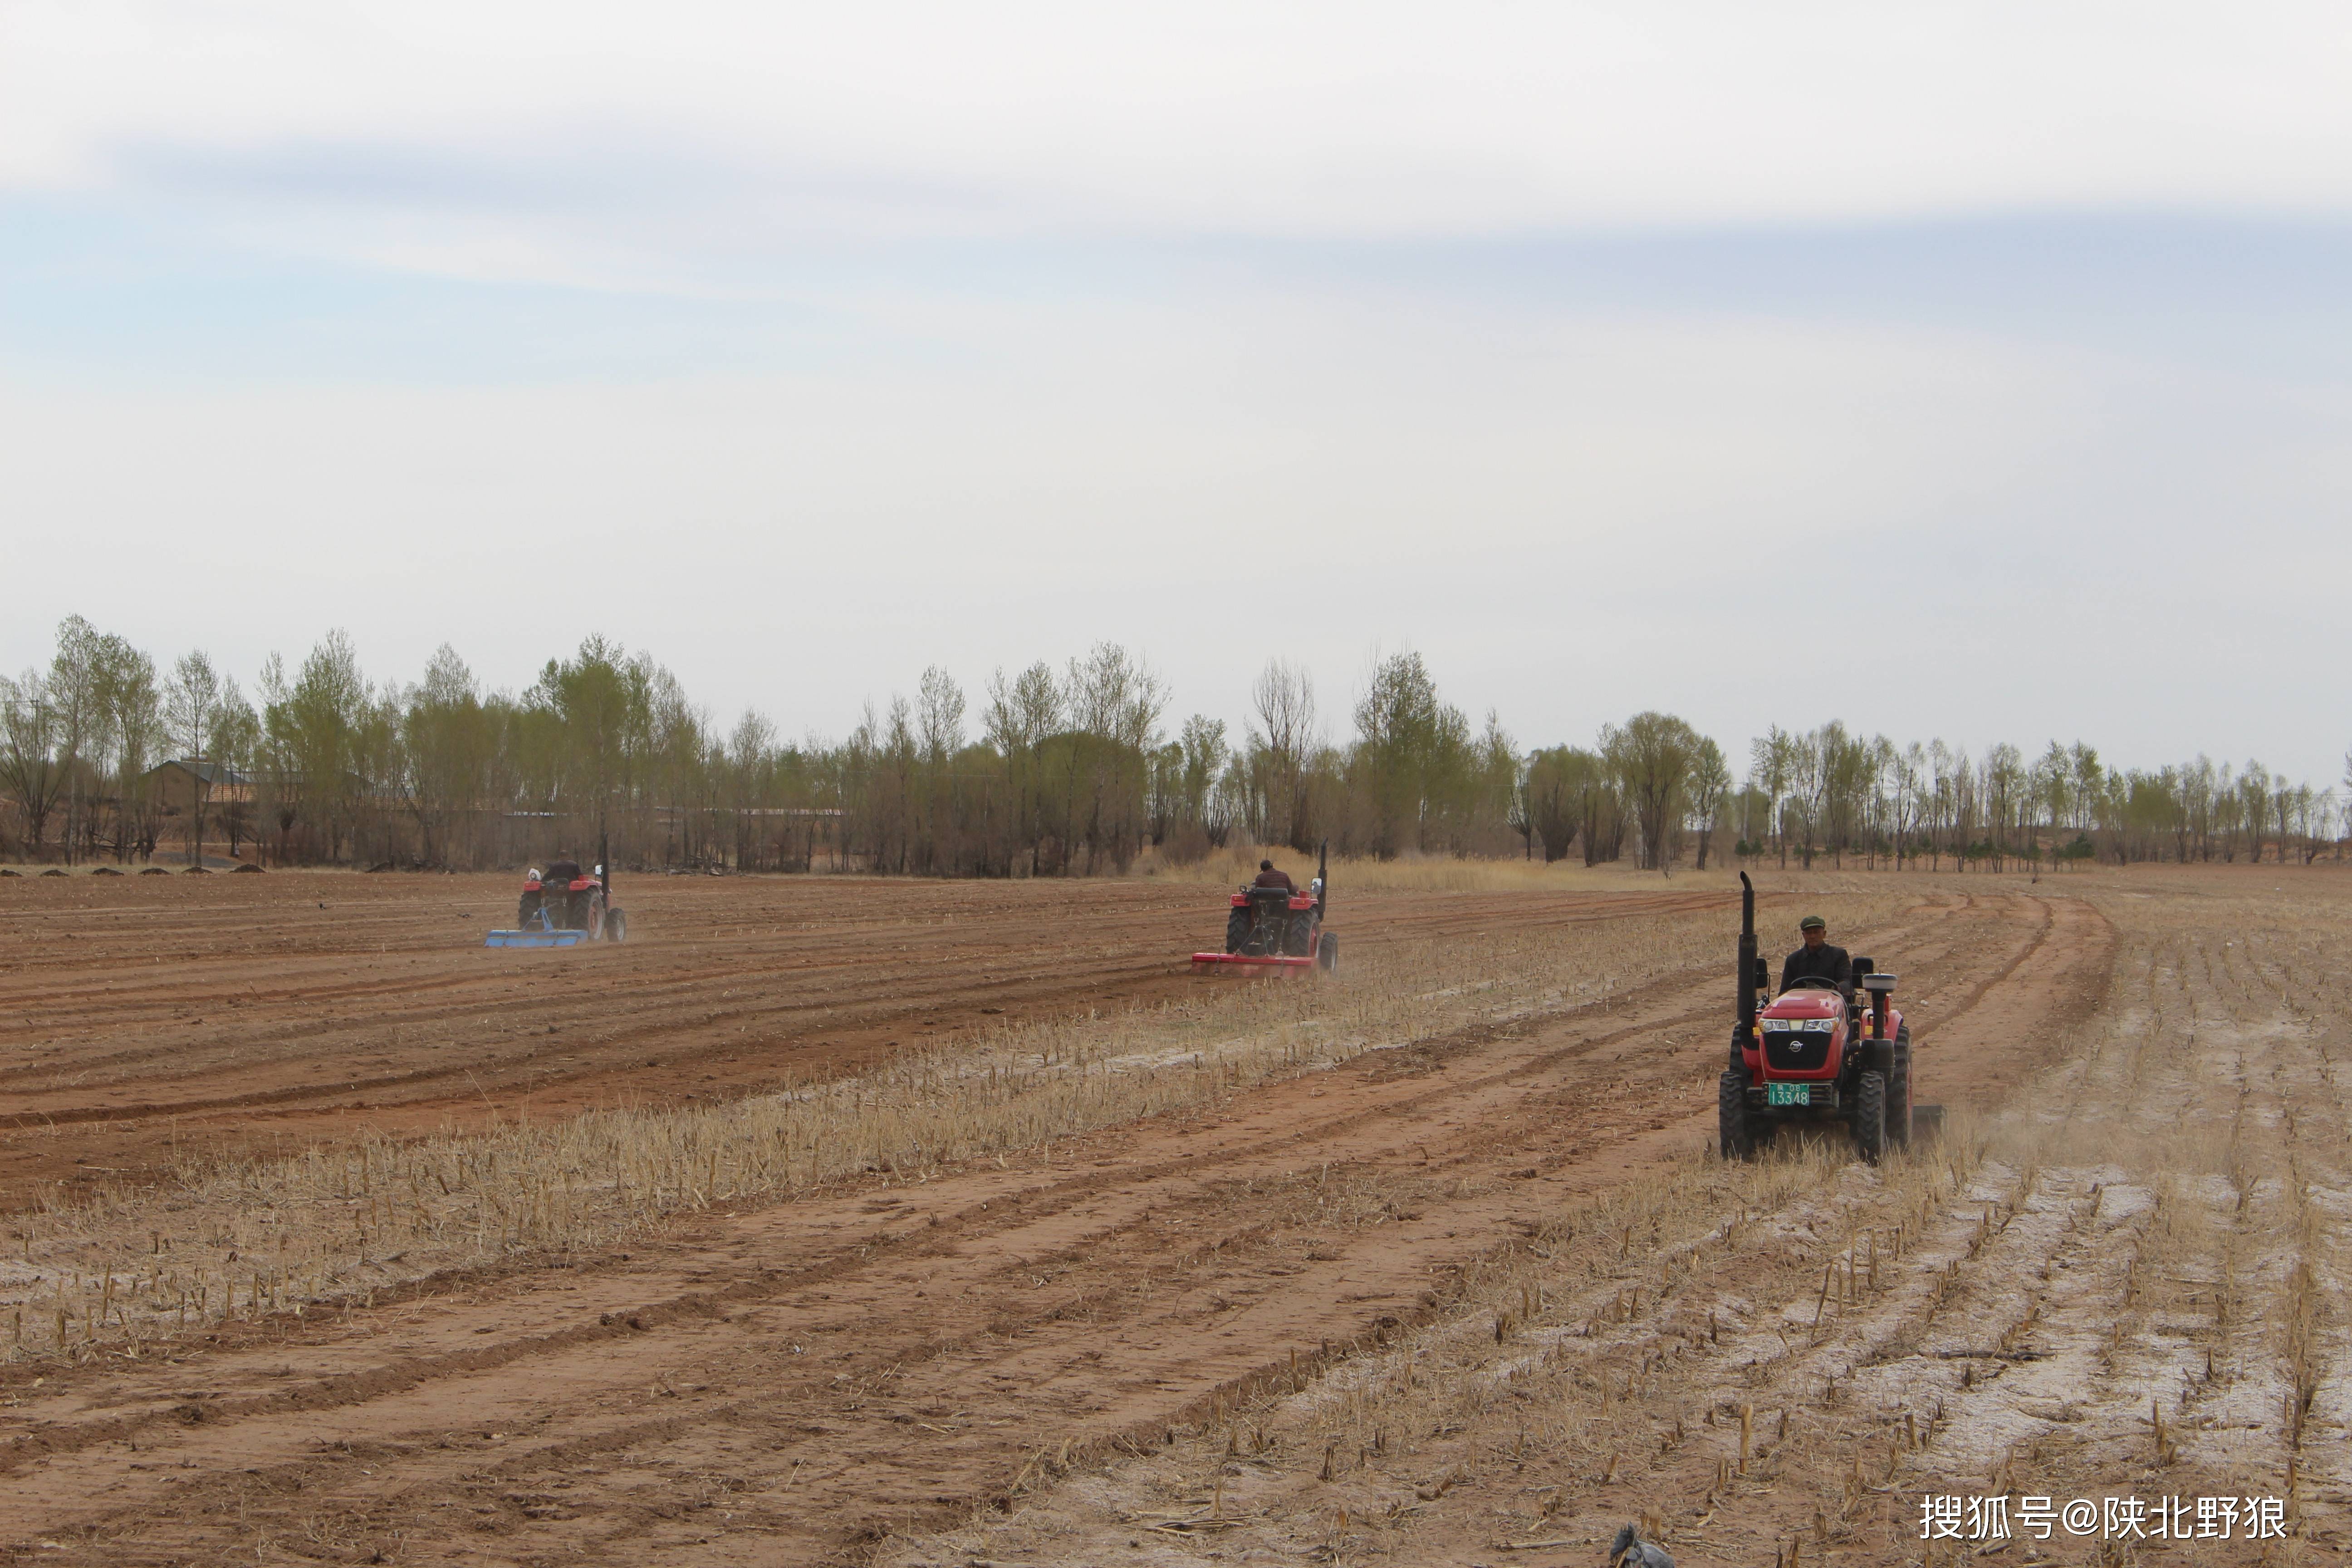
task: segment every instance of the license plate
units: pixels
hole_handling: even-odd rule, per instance
[[[1794,1106],[1810,1105],[1811,1097],[1811,1086],[1804,1083],[1771,1082],[1767,1085],[1767,1104],[1773,1106]]]

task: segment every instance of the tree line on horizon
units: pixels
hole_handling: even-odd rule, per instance
[[[974,694],[937,667],[839,740],[785,741],[754,710],[722,731],[654,658],[593,636],[520,692],[488,691],[446,644],[415,683],[369,680],[347,636],[331,632],[296,666],[268,658],[250,694],[199,650],[169,665],[75,616],[62,623],[50,663],[0,680],[0,859],[129,863],[202,844],[274,863],[478,868],[612,845],[614,861],[635,867],[1012,877],[1121,873],[1147,852],[1182,865],[1233,843],[1329,847],[1339,856],[1507,856],[1704,869],[1722,857],[1969,869],[2054,863],[2341,858],[2344,819],[2336,790],[2206,758],[2151,770],[2108,768],[2087,744],[1963,749],[1850,733],[1842,723],[1756,738],[1738,781],[1720,745],[1678,717],[1652,710],[1604,727],[1591,743],[1521,750],[1491,710],[1480,725],[1443,697],[1418,653],[1380,659],[1335,740],[1307,674],[1277,658],[1257,678],[1243,731],[1199,713],[1171,725],[1168,684],[1138,656],[1108,642],[1064,664],[995,674]]]

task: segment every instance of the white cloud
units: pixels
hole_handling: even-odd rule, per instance
[[[1573,226],[1807,221],[2091,205],[2336,214],[2352,210],[2352,14],[2326,5],[1675,4],[1350,5],[755,5],[188,4],[182,0],[20,0],[0,14],[0,182],[20,188],[197,188],[290,220],[365,207],[414,232],[414,257],[430,264],[533,268],[593,239],[617,250],[775,243],[781,236],[1092,230],[1301,236],[1486,235]]]

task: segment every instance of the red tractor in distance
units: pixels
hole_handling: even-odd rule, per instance
[[[587,873],[573,860],[552,861],[544,872],[535,868],[529,872],[519,901],[518,929],[491,931],[485,946],[532,948],[570,947],[585,941],[625,942],[626,934],[626,913],[611,903],[609,845],[599,845],[604,857]]]
[[[1758,952],[1753,884],[1741,873],[1743,918],[1738,947],[1738,1016],[1727,1068],[1719,1078],[1720,1152],[1725,1159],[1751,1159],[1782,1124],[1801,1121],[1846,1123],[1859,1157],[1875,1164],[1889,1148],[1907,1147],[1913,1135],[1912,1049],[1906,1023],[1889,1005],[1896,976],[1877,972],[1868,957],[1852,960],[1858,994],[1849,995],[1826,980],[1800,980],[1777,997],[1771,996],[1769,965]]]
[[[1336,971],[1339,938],[1322,929],[1328,904],[1328,843],[1318,850],[1318,873],[1303,894],[1280,887],[1244,886],[1231,896],[1223,952],[1194,952],[1191,964],[1194,972],[1233,974],[1280,973],[1317,969]]]

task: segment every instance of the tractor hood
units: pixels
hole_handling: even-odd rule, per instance
[[[1812,988],[1802,988],[1786,993],[1773,1000],[1759,1015],[1763,1019],[1793,1019],[1811,1020],[1834,1018],[1843,1016],[1845,1005],[1839,993]]]

